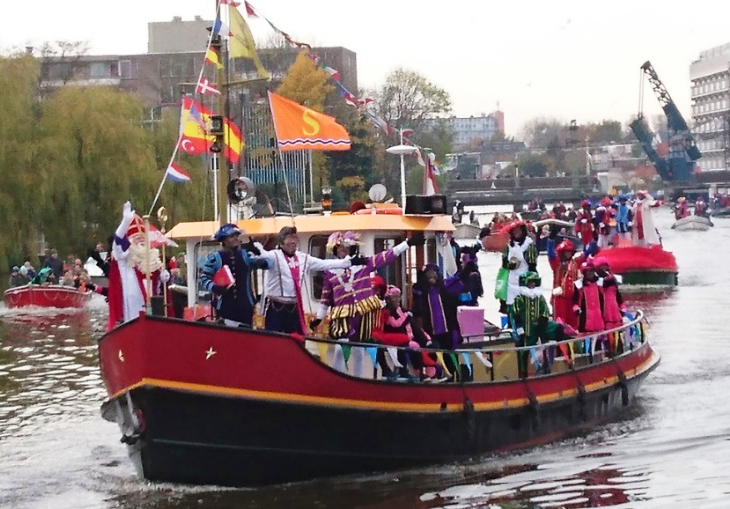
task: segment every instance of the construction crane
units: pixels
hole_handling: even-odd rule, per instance
[[[686,122],[650,62],[646,61],[641,67],[642,75],[646,75],[659,102],[667,118],[669,152],[668,157],[664,158],[659,155],[652,145],[654,136],[643,115],[643,78],[640,85],[639,112],[637,118],[631,123],[630,127],[639,141],[646,154],[655,166],[658,173],[665,182],[676,184],[688,184],[694,181],[696,162],[702,155]]]

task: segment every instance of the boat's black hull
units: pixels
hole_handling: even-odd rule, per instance
[[[139,439],[127,446],[140,476],[149,480],[237,486],[251,486],[310,479],[318,477],[360,472],[381,471],[456,460],[496,450],[548,441],[593,423],[611,418],[634,397],[648,370],[627,381],[624,388],[618,385],[573,398],[532,406],[499,410],[426,413],[346,409],[320,405],[298,404],[203,394],[152,387],[137,388],[131,392],[135,407],[141,410],[144,430]],[[130,420],[125,398],[120,398],[118,403],[128,425]],[[111,419],[116,406],[110,401],[105,409]]]

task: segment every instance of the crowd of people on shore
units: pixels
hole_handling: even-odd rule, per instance
[[[81,258],[74,255],[67,256],[65,260],[60,258],[56,249],[50,249],[38,270],[34,268],[30,260],[26,260],[21,266],[12,266],[8,287],[12,288],[30,284],[37,285],[59,285],[78,288],[83,291],[96,289]],[[94,250],[98,257],[102,253],[103,245],[99,244]]]

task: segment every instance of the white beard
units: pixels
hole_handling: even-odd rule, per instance
[[[144,244],[131,243],[129,249],[128,264],[143,273],[146,273],[147,268],[146,257],[146,252]],[[150,273],[154,272],[162,268],[163,266],[158,249],[150,249]]]
[[[526,287],[520,287],[520,294],[530,298],[535,298],[539,297],[543,295],[542,289],[539,287],[531,288],[533,289]]]

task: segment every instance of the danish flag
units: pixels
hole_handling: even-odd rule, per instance
[[[221,93],[215,86],[211,84],[207,78],[201,77],[198,82],[196,86],[195,92],[201,94],[211,94],[220,95]]]

